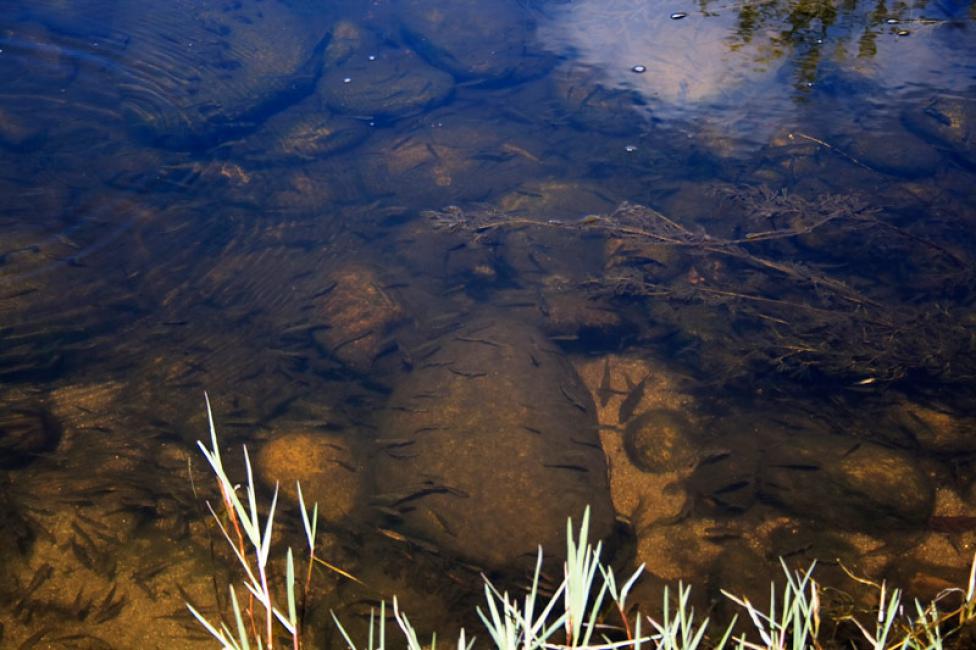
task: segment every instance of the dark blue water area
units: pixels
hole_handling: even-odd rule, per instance
[[[793,567],[819,560],[819,580],[837,593],[832,612],[871,606],[871,592],[844,573],[887,580],[924,599],[965,580],[976,542],[976,235],[976,4],[965,2],[530,0],[311,2],[296,0],[177,0],[152,6],[124,0],[0,2],[0,528],[0,647],[208,647],[207,636],[183,606],[188,600],[211,617],[228,614],[225,582],[236,579],[234,560],[203,504],[218,497],[195,442],[208,436],[203,394],[209,392],[228,472],[243,482],[242,443],[248,446],[263,499],[282,486],[275,552],[304,544],[292,487],[297,479],[322,513],[319,554],[358,579],[315,568],[305,621],[310,647],[343,647],[328,614],[333,609],[361,634],[371,606],[395,595],[423,632],[471,626],[484,572],[517,588],[540,542],[553,559],[545,573],[558,576],[565,521],[591,506],[593,529],[620,568],[648,567],[632,598],[646,612],[660,606],[664,583],[694,583],[696,603],[720,619],[734,611],[719,589],[763,595],[784,557]]]

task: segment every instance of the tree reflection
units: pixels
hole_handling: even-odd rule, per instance
[[[870,59],[877,54],[879,36],[909,36],[916,27],[942,22],[925,16],[928,0],[917,0],[913,3],[851,0],[760,0],[744,2],[731,7],[737,14],[735,33],[729,36],[729,47],[733,52],[752,51],[757,65],[768,67],[785,57],[793,60],[793,83],[798,90],[805,93],[816,80],[823,63],[829,61],[845,62],[853,58]],[[706,15],[727,10],[730,6],[717,0],[699,0],[702,13]],[[963,3],[960,7],[971,21],[976,15],[976,3]]]

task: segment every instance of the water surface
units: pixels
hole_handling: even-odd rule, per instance
[[[976,10],[972,3],[540,1],[469,0],[454,2],[175,1],[151,8],[123,0],[0,2],[0,492],[0,603],[3,647],[207,647],[208,640],[184,609],[185,600],[216,616],[231,566],[203,503],[216,495],[194,442],[207,435],[202,393],[211,397],[227,463],[241,479],[240,444],[248,444],[269,497],[275,480],[284,484],[281,541],[301,546],[290,485],[299,477],[324,514],[321,554],[363,581],[316,571],[307,624],[315,644],[339,647],[327,617],[333,607],[356,629],[372,604],[395,593],[424,631],[468,624],[483,570],[516,585],[536,543],[558,555],[564,519],[589,503],[620,567],[649,564],[634,601],[654,609],[665,582],[693,582],[702,608],[719,602],[719,588],[762,593],[781,556],[798,566],[820,559],[823,581],[840,589],[830,608],[842,614],[868,598],[840,570],[892,580],[925,599],[965,578],[976,528],[973,310],[976,195]]]

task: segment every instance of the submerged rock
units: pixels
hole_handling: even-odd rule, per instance
[[[354,26],[344,25],[342,42],[335,48],[330,48],[327,53],[328,65],[317,87],[318,93],[331,108],[341,113],[377,119],[391,119],[426,109],[445,102],[453,91],[454,81],[450,74],[430,66],[411,49],[382,45],[377,38],[366,33],[354,39],[351,33],[357,30]]]
[[[412,204],[422,209],[458,202],[479,201],[517,185],[529,176],[540,172],[542,162],[529,151],[533,146],[519,139],[522,135],[484,128],[484,124],[476,120],[459,119],[453,115],[440,122],[436,111],[428,118],[435,127],[414,130],[406,136],[390,133],[381,139],[377,133],[357,154],[364,185],[369,193],[380,196],[394,195],[399,204]]]
[[[691,467],[697,463],[700,455],[693,442],[694,431],[690,420],[680,411],[665,409],[653,409],[636,416],[627,422],[624,433],[625,444],[629,457],[636,466],[645,471],[654,472],[675,471]]]
[[[617,207],[617,202],[610,197],[599,183],[570,180],[528,180],[510,193],[500,197],[497,201],[498,208],[506,213],[540,219],[559,218],[573,220],[596,214],[607,214]]]
[[[960,416],[949,411],[940,409],[936,407],[905,400],[890,408],[887,413],[888,420],[893,430],[903,433],[924,450],[939,453],[966,453],[976,451],[976,418]]]
[[[571,121],[577,128],[594,131],[609,135],[632,135],[640,131],[646,120],[646,115],[642,110],[644,102],[638,94],[627,88],[607,87],[603,82],[603,77],[600,70],[583,68],[574,68],[567,70],[559,70],[554,75],[553,80],[555,95],[561,99]]]
[[[760,473],[760,448],[759,433],[761,429],[753,412],[743,415],[724,413],[712,422],[714,428],[709,432],[715,446],[720,448],[710,454],[704,454],[686,486],[696,497],[696,509],[706,514],[725,517],[744,513],[755,505]]]
[[[370,133],[369,127],[361,120],[334,115],[324,106],[319,96],[312,96],[269,119],[259,131],[249,135],[229,149],[232,156],[265,164],[306,162],[326,157],[352,147],[363,141]]]
[[[933,175],[938,168],[940,161],[939,153],[930,145],[922,139],[907,132],[895,125],[895,129],[889,129],[882,133],[861,132],[853,137],[850,147],[851,155],[868,166],[888,174],[908,178],[914,178]]]
[[[626,328],[618,310],[607,304],[591,300],[575,291],[559,291],[545,295],[545,317],[543,325],[548,335],[557,337],[562,336],[577,337],[583,340],[619,340]]]
[[[667,468],[660,471],[649,471],[636,466],[628,449],[624,434],[627,424],[640,419],[640,413],[651,412],[694,413],[697,407],[693,398],[682,390],[683,378],[658,360],[630,356],[608,355],[601,358],[577,359],[575,366],[591,394],[597,410],[601,442],[608,460],[612,497],[615,509],[620,516],[629,520],[635,531],[657,530],[652,536],[667,530],[687,512],[690,505],[688,494],[683,485],[692,468],[688,467]],[[648,557],[655,552],[653,542],[638,545],[639,560],[656,566],[669,560],[660,556]]]
[[[0,468],[7,469],[25,466],[41,454],[53,450],[57,445],[61,437],[62,431],[60,424],[45,408],[27,405],[5,406],[0,417]]]
[[[417,112],[442,103],[450,96],[453,88],[453,80],[450,75],[429,66],[422,61],[411,50],[387,48],[373,59],[364,56],[351,59],[347,63],[329,71],[320,81],[320,90],[330,107],[340,112],[379,119],[390,119]]]
[[[798,515],[846,528],[902,527],[921,524],[931,516],[934,500],[933,491],[928,479],[908,454],[873,443],[834,435],[814,436],[793,436],[767,451],[761,477],[760,496]]]
[[[345,437],[330,433],[299,431],[288,431],[277,434],[261,450],[256,460],[258,475],[268,485],[279,485],[282,492],[297,501],[296,481],[300,482],[306,507],[310,508],[317,502],[321,518],[328,523],[337,523],[355,514],[359,502],[362,480],[362,465],[358,453]]]
[[[551,55],[531,52],[528,48],[533,28],[523,8],[514,0],[457,0],[446,10],[436,4],[421,0],[400,0],[399,7],[404,31],[412,46],[433,64],[450,72],[460,79],[471,79],[492,82],[523,79],[543,73],[555,59]]]
[[[131,38],[125,53],[127,78],[123,84],[122,108],[131,126],[158,145],[180,148],[200,144],[210,144],[254,128],[260,121],[311,92],[323,64],[322,53],[328,41],[328,25],[323,16],[301,15],[287,4],[246,0],[226,5],[177,0],[156,7],[148,14],[141,5],[124,5],[115,16],[114,28]]]
[[[350,269],[338,273],[330,278],[332,285],[320,306],[321,320],[325,327],[314,332],[315,342],[325,351],[357,372],[367,372],[371,367],[375,358],[382,353],[390,331],[404,317],[401,307],[381,286],[375,275],[367,269]]]
[[[903,119],[907,127],[925,137],[931,139],[948,148],[951,152],[970,165],[976,165],[976,100],[958,97],[937,97],[925,105],[904,113]]]
[[[377,440],[378,456],[374,466],[378,503],[401,511],[401,531],[486,567],[504,567],[533,556],[539,543],[549,552],[564,548],[564,530],[567,516],[578,522],[586,505],[592,508],[590,534],[593,540],[609,536],[614,522],[605,463],[596,429],[595,408],[579,378],[559,350],[548,344],[544,336],[532,327],[511,321],[475,319],[467,326],[443,336],[409,374],[397,384],[380,428],[383,433]]]

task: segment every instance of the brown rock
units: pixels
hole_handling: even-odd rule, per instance
[[[581,129],[612,135],[624,136],[631,135],[645,121],[636,108],[641,102],[639,95],[632,90],[621,90],[604,85],[601,71],[574,66],[571,70],[558,70],[553,74],[554,91],[556,96],[561,99],[574,125]]]
[[[925,105],[904,113],[903,119],[907,127],[917,133],[946,147],[960,158],[972,165],[976,165],[976,101],[969,98],[955,97],[936,97]]]
[[[649,278],[659,281],[665,281],[687,272],[691,262],[677,247],[664,244],[646,242],[633,239],[619,239],[609,238],[606,244],[606,264],[607,270],[615,270],[638,266]]]
[[[399,0],[399,14],[402,18],[404,31],[412,46],[420,52],[433,64],[450,72],[459,78],[497,82],[521,79],[539,74],[547,69],[555,60],[550,55],[531,52],[528,48],[532,33],[532,26],[525,12],[515,0],[455,0],[447,10],[424,0]]]
[[[331,114],[323,105],[319,97],[313,96],[266,120],[259,131],[246,137],[229,149],[232,155],[263,164],[304,162],[326,157],[352,147],[361,142],[369,135],[369,128],[363,121]]]
[[[328,105],[337,112],[376,119],[390,119],[421,111],[446,101],[453,91],[454,81],[450,74],[429,66],[411,49],[373,46],[355,51],[342,63],[328,69],[319,82],[318,91]]]
[[[760,457],[752,415],[742,417],[726,414],[711,424],[715,427],[708,433],[713,440],[723,448],[700,453],[699,463],[687,484],[688,488],[696,497],[696,510],[718,516],[744,513],[756,504]]]
[[[693,426],[689,418],[679,411],[664,409],[653,409],[644,412],[630,420],[625,427],[624,438],[629,457],[636,466],[648,472],[658,472],[675,471],[692,467],[698,461],[699,453],[693,443]]]
[[[909,178],[929,176],[936,172],[940,162],[940,155],[933,147],[920,138],[895,126],[878,133],[862,132],[854,136],[850,148],[851,156],[872,168],[888,174]]]
[[[309,93],[320,72],[330,25],[323,12],[314,13],[277,3],[243,0],[220,6],[181,0],[156,7],[153,30],[142,29],[145,17],[141,10],[121,3],[112,13],[112,28],[121,34],[131,34],[124,47],[128,63],[126,83],[121,84],[123,115],[134,130],[157,145],[180,148],[201,143],[211,144],[246,132],[263,117]],[[178,33],[179,45],[175,50],[170,39]]]
[[[566,518],[578,521],[587,504],[592,508],[590,534],[594,540],[610,535],[614,521],[605,464],[596,431],[595,408],[572,368],[540,332],[519,322],[478,320],[438,341],[440,346],[397,385],[381,425],[382,435],[377,441],[379,455],[374,466],[378,498],[402,511],[402,531],[487,567],[503,567],[532,557],[540,543],[550,558],[563,550]]]
[[[317,502],[321,519],[329,524],[341,521],[355,514],[359,502],[362,480],[362,465],[356,450],[344,436],[314,432],[294,431],[277,434],[261,450],[256,459],[256,466],[259,478],[270,486],[278,484],[282,493],[297,501],[296,482],[300,482],[306,507],[310,508]]]
[[[671,582],[681,580],[688,582],[700,582],[716,558],[723,552],[722,540],[712,539],[708,531],[717,525],[715,520],[687,518],[679,522],[658,524],[647,527],[639,532],[638,541],[637,560],[646,564],[649,573]]]
[[[39,455],[52,450],[56,447],[61,436],[61,425],[45,408],[33,405],[5,405],[0,418],[0,468],[20,467],[28,464]]]
[[[514,139],[509,141],[506,133],[497,129],[485,129],[483,124],[474,121],[460,120],[454,115],[443,120],[434,110],[428,120],[437,127],[413,131],[405,136],[389,132],[382,138],[376,133],[357,155],[365,187],[370,192],[380,195],[393,194],[402,203],[414,202],[421,210],[458,201],[479,201],[515,186],[539,169],[539,162],[513,152],[513,147],[527,152],[531,145]]]
[[[765,455],[760,495],[798,515],[824,521],[838,526],[868,529],[879,527],[901,527],[921,524],[931,516],[933,505],[933,491],[928,479],[908,454],[876,444],[833,435],[793,435],[789,440],[772,447]]]
[[[905,400],[892,407],[887,414],[894,429],[907,435],[923,449],[940,453],[948,453],[971,452],[976,450],[976,418],[964,417],[936,407]]]
[[[624,325],[618,312],[599,302],[593,301],[578,292],[560,292],[545,295],[545,300],[547,308],[545,326],[547,333],[556,336],[570,335],[606,337],[620,331]]]
[[[688,494],[682,485],[691,469],[683,468],[673,471],[647,472],[636,466],[625,448],[624,428],[621,424],[621,410],[626,401],[636,402],[632,409],[629,405],[623,408],[625,417],[628,411],[641,413],[660,409],[684,411],[694,408],[692,398],[680,391],[680,380],[663,365],[652,360],[614,355],[596,359],[587,359],[576,364],[578,372],[593,396],[597,410],[601,442],[609,464],[611,492],[615,509],[623,518],[628,519],[635,530],[642,531],[658,525],[660,530],[666,530],[689,506]],[[643,388],[638,399],[634,399],[636,392],[626,390],[632,378],[643,378]],[[650,552],[651,544],[644,547]]]
[[[374,360],[382,351],[389,334],[404,315],[399,305],[380,285],[378,278],[369,269],[350,269],[334,274],[331,278],[333,286],[320,306],[321,318],[326,327],[315,332],[314,336],[316,343],[326,351],[357,372],[367,372],[371,367]]]
[[[510,214],[540,219],[556,218],[566,220],[580,219],[591,214],[605,214],[611,212],[617,206],[606,194],[601,185],[578,182],[545,180],[547,181],[528,181],[514,191],[500,198],[497,203],[500,210]]]

